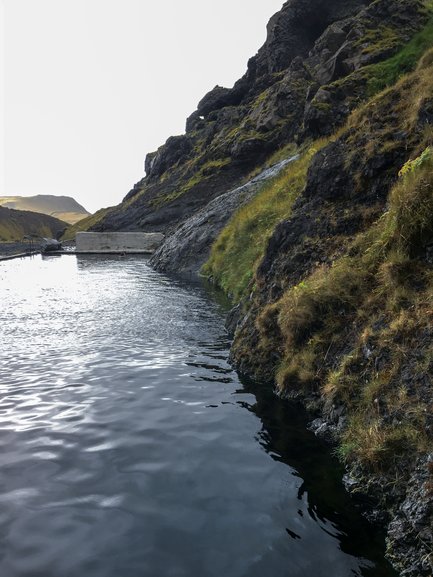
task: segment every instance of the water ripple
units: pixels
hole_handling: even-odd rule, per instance
[[[188,285],[157,274],[140,258],[69,257],[11,261],[0,265],[0,575],[7,577],[263,577],[329,577],[387,577],[393,574],[383,559],[383,543],[348,501],[333,470],[337,467],[317,440],[305,430],[305,418],[300,410],[278,401],[267,389],[241,383],[227,361],[229,341],[223,327],[221,308],[197,285]]]

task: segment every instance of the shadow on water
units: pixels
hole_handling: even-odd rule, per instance
[[[312,519],[332,528],[332,535],[338,535],[341,551],[351,556],[369,560],[374,566],[359,569],[362,577],[399,577],[397,573],[385,558],[385,530],[371,525],[362,515],[362,505],[354,500],[345,490],[342,482],[344,467],[334,455],[329,444],[318,438],[307,428],[311,418],[303,406],[296,402],[282,399],[275,394],[271,384],[259,383],[255,382],[244,375],[238,375],[243,388],[236,391],[235,395],[243,396],[247,393],[255,397],[254,404],[241,400],[234,401],[259,418],[262,424],[262,429],[256,439],[273,460],[280,462],[295,470],[293,474],[303,480],[298,492],[298,501],[308,501],[307,513]],[[223,314],[227,314],[231,307],[230,301],[225,294],[210,283],[204,280],[201,285],[208,297],[218,304]],[[288,538],[296,540],[303,538],[287,525]],[[306,513],[300,508],[297,512],[301,517]],[[226,346],[230,347],[231,340],[227,337]]]
[[[307,513],[314,522],[320,522],[324,531],[329,527],[330,535],[338,538],[341,551],[346,554],[361,559],[368,560],[366,564],[371,566],[359,568],[359,574],[363,577],[399,577],[397,573],[385,558],[385,530],[371,525],[362,515],[362,506],[351,497],[344,488],[342,480],[345,471],[343,466],[334,455],[329,444],[317,437],[307,428],[311,418],[303,407],[298,403],[282,399],[275,394],[271,385],[255,382],[244,375],[238,375],[243,388],[237,390],[233,395],[244,397],[246,393],[255,397],[253,404],[243,400],[233,400],[236,404],[241,406],[261,420],[262,428],[257,437],[257,441],[273,460],[280,462],[294,470],[292,474],[300,478],[302,482],[298,491],[299,503],[308,502]],[[222,315],[226,315],[233,306],[226,294],[204,278],[182,278],[168,275],[167,279],[178,286],[206,293],[206,297],[218,305]],[[223,374],[227,374],[227,383],[231,380],[229,376],[231,370],[222,369],[216,365],[205,365],[218,375],[218,382],[225,382]],[[216,351],[230,347],[231,339],[227,336],[221,338],[215,345]],[[288,539],[299,540],[303,538],[289,524],[286,528]],[[306,514],[301,506],[296,513],[301,517]],[[188,363],[193,367],[201,364]]]
[[[374,567],[360,569],[363,577],[394,577],[398,575],[384,558],[384,545],[385,533],[372,525],[362,516],[360,508],[344,489],[342,482],[344,468],[332,454],[330,446],[315,436],[307,427],[310,419],[304,408],[297,403],[281,399],[276,396],[269,385],[256,383],[242,376],[243,389],[238,390],[236,394],[251,393],[257,401],[253,404],[242,401],[236,402],[261,419],[262,427],[257,440],[263,448],[274,460],[284,463],[295,470],[294,474],[303,480],[298,492],[299,501],[307,500],[308,504],[307,512],[313,520],[322,522],[332,528],[332,535],[337,534],[342,552],[355,557],[367,559],[374,563]],[[289,525],[286,530],[290,539],[302,539]],[[297,512],[301,517],[305,514],[301,508]]]

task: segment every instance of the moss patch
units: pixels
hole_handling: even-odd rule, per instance
[[[169,194],[162,195],[156,198],[151,202],[151,206],[155,208],[159,208],[186,194],[192,189],[204,181],[212,177],[217,172],[231,163],[231,158],[221,158],[223,159],[210,160],[198,168],[188,180]]]
[[[308,168],[314,154],[329,141],[322,140],[317,142],[302,153],[301,157],[287,166],[277,177],[266,182],[256,196],[248,205],[241,208],[233,217],[213,245],[209,259],[203,268],[203,274],[209,277],[236,301],[245,295],[249,284],[255,272],[258,263],[263,256],[267,242],[276,226],[281,220],[289,218],[293,203],[305,186]]]
[[[365,72],[367,80],[367,92],[371,96],[386,88],[396,83],[399,78],[415,69],[418,62],[427,49],[433,46],[433,17],[431,16],[424,28],[418,33],[396,54],[390,58],[382,62],[366,67]]]

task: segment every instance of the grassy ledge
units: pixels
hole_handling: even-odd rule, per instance
[[[321,387],[325,399],[330,405],[343,403],[347,409],[349,418],[340,449],[340,455],[348,460],[356,458],[376,469],[398,464],[399,460],[433,449],[433,440],[428,433],[428,415],[432,414],[433,404],[425,379],[433,370],[433,273],[425,257],[425,247],[433,243],[433,160],[429,148],[420,157],[403,168],[400,179],[390,194],[388,211],[372,228],[355,239],[349,256],[341,257],[330,267],[321,267],[297,286],[290,288],[278,302],[264,309],[257,326],[264,331],[271,319],[276,320],[284,342],[284,354],[277,375],[280,392],[287,393],[292,389]]]

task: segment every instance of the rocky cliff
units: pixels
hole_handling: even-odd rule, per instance
[[[151,261],[156,268],[174,272],[203,273],[230,295],[235,306],[228,321],[234,336],[232,359],[240,371],[276,385],[279,394],[302,399],[315,415],[313,429],[337,442],[338,452],[347,465],[347,489],[366,494],[377,503],[370,516],[388,525],[388,554],[404,577],[430,577],[433,572],[433,376],[433,129],[433,7],[430,0],[289,0],[269,23],[266,43],[249,62],[246,74],[231,88],[216,87],[202,99],[186,122],[186,134],[170,138],[159,150],[146,156],[146,177],[133,188],[120,206],[106,210],[92,223],[94,230],[163,230],[167,240]]]

